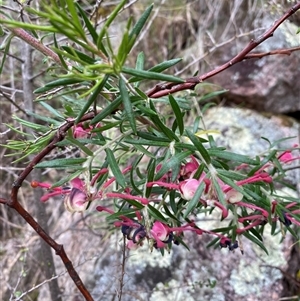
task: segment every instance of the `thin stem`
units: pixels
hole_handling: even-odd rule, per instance
[[[126,240],[125,235],[123,235],[123,239],[122,254],[122,266],[120,279],[119,281],[120,285],[118,297],[118,300],[121,301],[123,292],[124,280],[125,271],[126,255]]]

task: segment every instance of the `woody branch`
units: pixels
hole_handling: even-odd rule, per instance
[[[273,36],[276,29],[287,19],[295,13],[300,9],[300,2],[298,2],[284,14],[281,18],[276,21],[272,27],[268,29],[265,33],[256,39],[252,39],[244,49],[233,58],[222,65],[200,76],[197,76],[186,79],[184,83],[180,84],[176,83],[167,83],[159,84],[154,87],[147,92],[147,95],[152,98],[157,98],[180,91],[191,89],[194,89],[196,85],[202,82],[207,79],[212,77],[219,73],[220,73],[234,65],[246,59],[258,57],[259,58],[266,55],[277,54],[289,54],[293,51],[299,50],[299,46],[295,49],[287,49],[283,50],[257,54],[249,54],[250,52],[263,42]]]

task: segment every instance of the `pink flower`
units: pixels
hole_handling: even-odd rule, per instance
[[[235,203],[239,202],[243,199],[243,195],[239,192],[234,189],[229,190],[226,194],[226,200],[230,203]]]
[[[184,179],[191,178],[197,170],[199,166],[199,164],[195,158],[196,157],[192,156],[191,157],[192,162],[189,162],[185,164],[181,167],[180,174]]]
[[[48,200],[51,197],[59,195],[65,195],[64,201],[65,207],[68,211],[73,212],[81,212],[85,210],[88,204],[91,199],[87,193],[86,190],[84,181],[78,178],[74,178],[71,182],[71,187],[57,187],[51,188],[51,184],[42,182],[32,181],[31,185],[33,188],[40,187],[44,188],[51,189],[51,191],[41,197],[41,201],[44,202]]]
[[[154,239],[155,239],[157,248],[163,248],[168,241],[170,237],[170,235],[169,237],[171,231],[170,231],[168,226],[158,221],[155,221],[152,228],[150,231],[151,234]]]
[[[85,189],[85,185],[84,181],[77,177],[72,180],[70,182],[73,188],[76,188],[80,190],[84,190]]]
[[[300,159],[299,155],[298,157],[292,155],[292,151],[288,150],[288,151],[283,152],[278,158],[279,161],[286,164],[290,164],[291,162],[295,160]]]
[[[68,195],[65,196],[64,203],[66,209],[71,212],[82,212],[86,210],[88,203],[88,198],[87,194],[83,191],[77,188],[73,187]]]
[[[71,212],[80,212],[85,211],[88,204],[89,198],[85,190],[85,185],[84,181],[83,181],[77,177],[72,180],[71,181],[72,188],[69,194],[65,196],[64,202],[65,206],[66,209]]]
[[[192,200],[193,197],[196,191],[200,184],[200,181],[195,179],[190,179],[180,182],[179,187],[179,188],[182,198],[188,201]]]
[[[86,123],[80,123],[78,124],[73,126],[73,136],[75,139],[80,138],[88,138],[92,134],[91,131],[95,128],[99,128],[100,126],[100,124],[98,124],[95,126],[91,126]]]

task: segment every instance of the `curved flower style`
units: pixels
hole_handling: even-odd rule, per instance
[[[85,184],[82,180],[78,178],[74,178],[71,182],[71,187],[56,187],[51,189],[51,184],[34,181],[32,181],[31,185],[33,188],[40,187],[50,189],[52,190],[41,197],[41,202],[45,202],[51,197],[58,195],[65,195],[64,201],[65,207],[68,211],[73,212],[81,212],[87,209],[88,202],[93,198],[86,191]]]
[[[199,164],[194,156],[191,155],[191,162],[189,162],[183,165],[180,170],[180,175],[181,179],[188,179],[192,178],[195,173],[197,170],[199,166]]]

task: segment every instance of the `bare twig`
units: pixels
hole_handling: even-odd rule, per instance
[[[196,58],[181,69],[174,74],[177,76],[178,76],[191,67],[197,63],[202,60],[207,56],[217,50],[217,49],[222,47],[232,42],[237,39],[241,38],[242,37],[249,36],[250,34],[254,34],[255,32],[263,30],[261,29],[263,28],[258,28],[256,29],[251,31],[236,35],[223,42],[217,44],[213,43],[215,44],[210,48],[203,54],[200,56]],[[209,32],[206,33],[210,36]]]
[[[35,165],[39,162],[52,150],[56,147],[56,143],[63,140],[67,132],[75,123],[75,119],[68,121],[59,128],[56,135],[52,140],[47,147],[42,150],[39,154],[34,157],[30,163],[19,176],[17,180],[14,182],[13,187],[11,193],[11,199],[6,199],[0,198],[0,203],[5,204],[17,211],[19,215],[23,217],[23,218],[37,233],[51,248],[55,250],[57,255],[60,256],[70,276],[80,291],[87,301],[93,301],[92,297],[82,282],[79,276],[74,268],[72,263],[66,254],[62,245],[59,244],[48,235],[44,230],[24,208],[18,201],[18,192],[22,184],[27,177],[32,171]],[[83,116],[82,121],[89,120],[94,117],[94,112],[91,112]]]
[[[123,236],[122,254],[122,262],[121,273],[119,281],[119,285],[118,300],[121,301],[123,293],[124,279],[125,272],[126,254],[126,239],[124,234]]]
[[[14,100],[9,97],[0,89],[0,94],[6,99],[14,106],[19,110],[26,115],[27,115],[26,111],[21,108]]]
[[[219,73],[244,60],[249,53],[251,51],[263,42],[269,38],[272,37],[276,29],[288,18],[300,9],[300,1],[291,8],[279,19],[262,35],[256,39],[252,39],[244,49],[229,61],[213,70],[206,73],[200,76],[197,76],[186,79],[184,83],[180,84],[176,83],[165,83],[156,85],[154,88],[150,89],[147,93],[148,97],[157,98],[180,91],[190,89],[194,89],[196,85],[205,80],[214,76]]]
[[[18,37],[34,48],[53,60],[58,64],[60,65],[62,64],[58,55],[49,48],[41,43],[41,42],[28,33],[24,30],[20,28],[15,28],[8,25],[3,25],[5,26],[16,36]],[[7,19],[2,15],[1,14],[0,18],[4,20]]]
[[[30,293],[35,290],[39,288],[47,283],[48,283],[62,276],[68,272],[69,271],[64,271],[60,273],[51,277],[36,285],[28,290],[24,292],[19,296],[15,299],[11,300],[14,301],[18,301],[22,300],[22,298]],[[75,268],[79,267],[83,265],[87,262],[92,260],[96,258],[99,258],[99,254],[96,254],[76,265]]]
[[[246,55],[244,59],[248,59],[257,58],[259,59],[266,56],[273,55],[279,55],[277,54],[286,55],[291,55],[293,52],[298,51],[300,50],[300,46],[296,46],[298,47],[294,47],[285,49],[279,49],[267,52],[257,53],[251,53]]]

